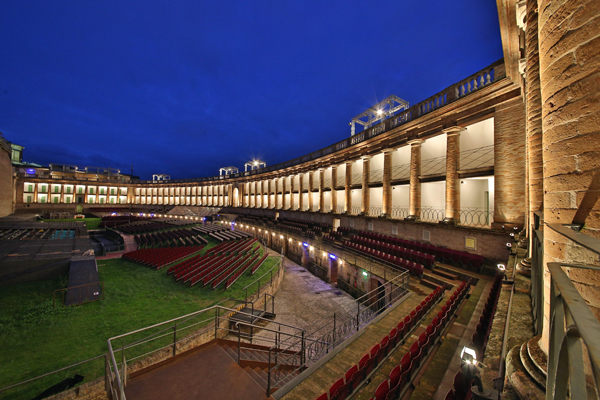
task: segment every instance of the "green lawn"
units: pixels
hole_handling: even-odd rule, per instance
[[[93,230],[98,229],[100,224],[102,220],[101,218],[84,218],[82,219],[45,219],[42,221],[47,222],[80,222],[82,221],[86,223],[87,230]]]
[[[138,264],[119,259],[98,261],[99,279],[105,283],[105,300],[72,307],[52,307],[53,290],[67,286],[66,276],[52,280],[30,283],[3,288],[0,292],[0,388],[88,359],[107,352],[107,338],[206,308],[226,298],[245,299],[245,293],[242,288],[255,280],[273,266],[279,259],[269,258],[253,277],[247,271],[227,292],[221,287],[213,291],[209,287],[191,286],[174,281],[165,268],[157,271]],[[104,360],[101,359],[40,380],[37,384],[26,384],[21,388],[0,393],[0,399],[29,399],[50,386],[77,373],[85,376],[85,382],[104,375]],[[256,284],[248,292],[256,293]],[[210,242],[209,248],[215,244]]]

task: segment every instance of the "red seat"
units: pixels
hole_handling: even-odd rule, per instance
[[[328,400],[328,394],[326,393],[324,393],[315,400]]]
[[[348,385],[349,383],[349,388],[350,392],[354,391],[362,381],[361,375],[359,373],[359,369],[357,365],[353,365],[345,374],[345,380]]]
[[[389,375],[389,383],[391,388],[393,388],[397,386],[400,380],[402,372],[401,366],[400,365],[396,365],[392,370]]]
[[[344,378],[340,378],[330,387],[329,392],[330,399],[333,398],[334,394],[344,385]]]
[[[387,379],[384,380],[384,381],[380,383],[375,392],[375,400],[385,400],[387,395],[390,390],[389,383]]]

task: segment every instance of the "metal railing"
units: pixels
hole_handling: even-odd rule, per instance
[[[377,217],[381,215],[382,213],[382,207],[376,206],[371,206],[366,210],[366,214],[371,217]]]
[[[348,210],[348,214],[353,215],[359,215],[361,212],[361,207],[353,206]]]
[[[398,166],[392,167],[391,176],[391,180],[400,180],[409,179],[410,177],[410,163],[406,163],[408,164],[403,164]]]
[[[493,212],[482,208],[469,208],[464,210],[460,210],[459,213],[460,224],[465,226],[484,227],[490,227],[493,220]]]
[[[383,174],[384,170],[382,169],[376,169],[374,170],[370,170],[369,173],[369,182],[382,182],[383,180]]]
[[[307,334],[303,333],[302,337],[289,336],[288,341],[279,341],[276,346],[272,346],[269,351],[269,363],[267,396],[271,395],[270,391],[271,387],[280,387],[284,385],[290,371],[300,372],[307,368],[365,326],[386,309],[402,298],[407,293],[408,285],[408,275],[401,275],[372,290],[355,300],[354,304],[346,307],[343,311],[312,325],[319,327]],[[271,359],[280,359],[287,356],[287,358],[272,367]],[[290,358],[290,354],[296,356]],[[298,358],[302,361],[297,363]],[[284,369],[287,373],[283,374]]]
[[[544,316],[544,276],[543,251],[544,230],[548,230],[561,236],[567,243],[563,245],[567,258],[574,260],[570,262],[547,262],[548,273],[545,278],[550,280],[549,319],[548,370],[546,380],[546,400],[581,399],[599,399],[600,388],[600,323],[582,296],[564,268],[568,268],[569,272],[600,271],[600,267],[596,265],[589,265],[590,260],[597,262],[600,251],[600,240],[577,231],[578,226],[544,223],[542,212],[535,212],[534,217],[532,235],[532,304],[536,333],[541,333]]]
[[[425,207],[420,210],[420,218],[421,222],[438,222],[443,220],[445,216],[445,210],[443,209],[437,209],[426,207]]]
[[[338,173],[337,180],[336,178],[336,183],[335,185],[336,187],[345,186],[345,176]]]
[[[335,206],[334,208],[334,212],[337,214],[341,214],[345,212],[344,206]]]
[[[425,160],[422,160],[421,165],[421,176],[434,175],[440,175],[446,173],[446,156],[437,157]]]
[[[409,215],[409,208],[397,207],[392,207],[391,210],[391,218],[396,219],[404,219],[408,217]]]
[[[331,183],[331,178],[324,178],[323,181],[323,188],[331,189],[332,188]]]
[[[358,185],[362,184],[363,173],[356,173],[351,175],[351,185]]]
[[[468,170],[494,166],[494,145],[490,145],[482,147],[468,150],[460,152],[459,166],[459,170],[463,171]]]

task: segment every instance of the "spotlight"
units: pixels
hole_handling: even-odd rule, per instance
[[[466,346],[464,346],[461,353],[461,359],[464,363],[476,365],[477,363],[477,359],[475,350],[470,348]]]
[[[502,272],[506,271],[506,266],[503,264],[497,264],[497,267],[500,272]]]
[[[365,271],[362,272],[362,273],[365,277],[368,276],[368,273]]]
[[[283,235],[280,235],[280,239],[283,239]]]
[[[337,257],[333,254],[330,254],[329,257],[333,260],[337,259],[335,258]]]

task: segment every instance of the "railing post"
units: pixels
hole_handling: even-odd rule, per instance
[[[356,321],[357,325],[356,329],[358,333],[360,325],[359,323],[360,307],[360,303],[361,302],[357,301],[357,310]]]
[[[219,324],[219,317],[218,308],[219,307],[215,308],[215,334],[214,338],[217,339]]]
[[[305,343],[305,332],[303,329],[302,333],[301,348],[301,365],[304,365],[305,361],[305,356],[306,358],[305,351],[306,350]]]
[[[177,355],[176,354],[176,350],[177,334],[177,323],[175,322],[173,329],[174,330],[173,335],[173,356]]]
[[[333,343],[335,347],[336,335],[336,314],[334,311],[333,318]]]
[[[267,397],[270,397],[271,381],[271,349],[269,349],[269,354],[268,352],[269,357],[268,362],[267,381]]]
[[[236,325],[238,329],[238,365],[240,365],[241,349],[241,331],[239,323]]]

